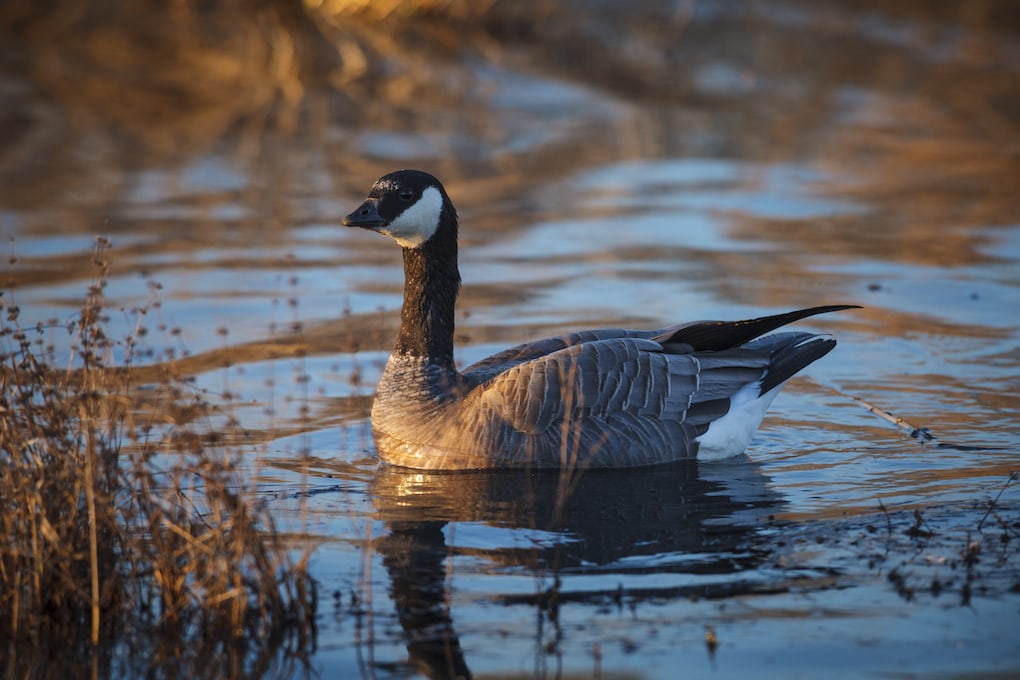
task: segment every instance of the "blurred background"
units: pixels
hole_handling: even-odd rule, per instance
[[[0,116],[0,200],[3,233],[22,240],[22,255],[48,255],[36,274],[50,283],[79,275],[53,251],[75,252],[75,236],[113,236],[122,269],[238,265],[214,249],[235,246],[294,253],[298,237],[332,225],[375,177],[398,166],[420,166],[442,176],[467,218],[466,238],[482,240],[541,221],[608,211],[651,211],[673,181],[701,182],[710,190],[739,181],[752,192],[782,182],[825,202],[809,220],[777,206],[772,220],[746,218],[738,206],[725,206],[728,237],[742,242],[766,237],[782,249],[938,266],[975,264],[993,229],[1016,224],[1018,163],[1018,43],[1020,8],[1008,0],[968,2],[733,2],[468,2],[455,0],[254,2],[109,1],[36,3],[13,0],[0,7]],[[591,199],[591,191],[561,188],[604,167],[648,191],[635,205]],[[675,174],[661,168],[665,160],[701,162]],[[746,300],[759,305],[792,302],[781,298]],[[641,178],[641,165],[661,167]]]

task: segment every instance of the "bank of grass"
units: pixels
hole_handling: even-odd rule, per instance
[[[275,527],[269,512],[246,493],[247,483],[234,464],[240,450],[221,444],[239,424],[226,417],[216,432],[202,430],[212,407],[184,381],[165,370],[157,384],[134,385],[132,367],[144,343],[144,322],[128,338],[109,338],[103,291],[107,280],[107,244],[100,240],[94,254],[95,276],[81,311],[66,327],[74,336],[70,357],[59,357],[46,340],[61,329],[22,328],[10,290],[0,297],[4,317],[0,323],[0,537],[0,640],[9,640],[7,656],[44,646],[89,652],[97,664],[111,648],[175,664],[183,673],[190,658],[195,665],[226,664],[223,675],[264,663],[283,648],[299,656],[314,646],[315,588],[305,560]],[[198,675],[208,675],[212,668],[204,665]],[[142,320],[147,310],[135,310]]]

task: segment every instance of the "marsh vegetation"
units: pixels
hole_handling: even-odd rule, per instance
[[[15,290],[4,290],[0,354],[0,531],[6,538],[0,549],[0,628],[12,672],[34,675],[88,668],[93,677],[155,671],[196,676],[261,674],[282,648],[299,657],[311,652],[315,634],[316,592],[306,564],[308,554],[276,529],[270,511],[245,493],[249,485],[237,464],[242,452],[231,440],[241,426],[230,415],[230,394],[209,395],[194,389],[166,357],[156,365],[148,342],[147,307],[132,309],[136,332],[118,340],[107,333],[110,312],[103,297],[108,275],[107,242],[100,238],[92,260],[95,273],[80,313],[64,324],[53,321],[23,328]],[[58,355],[51,341],[56,332],[72,336],[69,355]],[[135,373],[149,362],[145,383]],[[56,660],[56,667],[42,667],[45,659]]]

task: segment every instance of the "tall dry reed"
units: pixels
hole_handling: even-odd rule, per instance
[[[146,328],[141,321],[132,336],[117,340],[108,336],[104,292],[108,276],[107,242],[100,240],[93,255],[95,275],[80,313],[66,328],[75,335],[70,357],[59,361],[43,326],[24,329],[10,290],[0,296],[4,316],[0,330],[0,537],[0,639],[92,649],[118,647],[167,658],[195,655],[217,658],[213,652],[229,648],[226,663],[242,667],[280,645],[299,654],[314,646],[315,589],[305,561],[277,530],[267,509],[256,502],[236,464],[240,449],[217,445],[224,433],[202,432],[200,415],[214,408],[167,370],[158,384],[134,385],[132,365],[142,346]],[[147,309],[136,310],[143,321]]]

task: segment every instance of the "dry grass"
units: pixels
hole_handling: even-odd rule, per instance
[[[221,665],[225,675],[262,665],[282,647],[300,655],[314,646],[315,589],[303,557],[296,559],[265,508],[253,502],[235,462],[241,451],[216,445],[221,436],[203,433],[196,424],[210,407],[172,375],[147,388],[144,403],[134,397],[129,370],[141,347],[145,328],[140,322],[134,336],[117,341],[106,336],[103,292],[107,276],[106,243],[100,240],[94,255],[95,277],[80,315],[68,326],[75,337],[71,355],[60,368],[42,328],[22,329],[9,290],[0,299],[5,316],[0,333],[0,536],[0,638],[42,646],[53,642],[86,652],[119,647],[148,661],[180,664],[190,660],[200,676]]]

